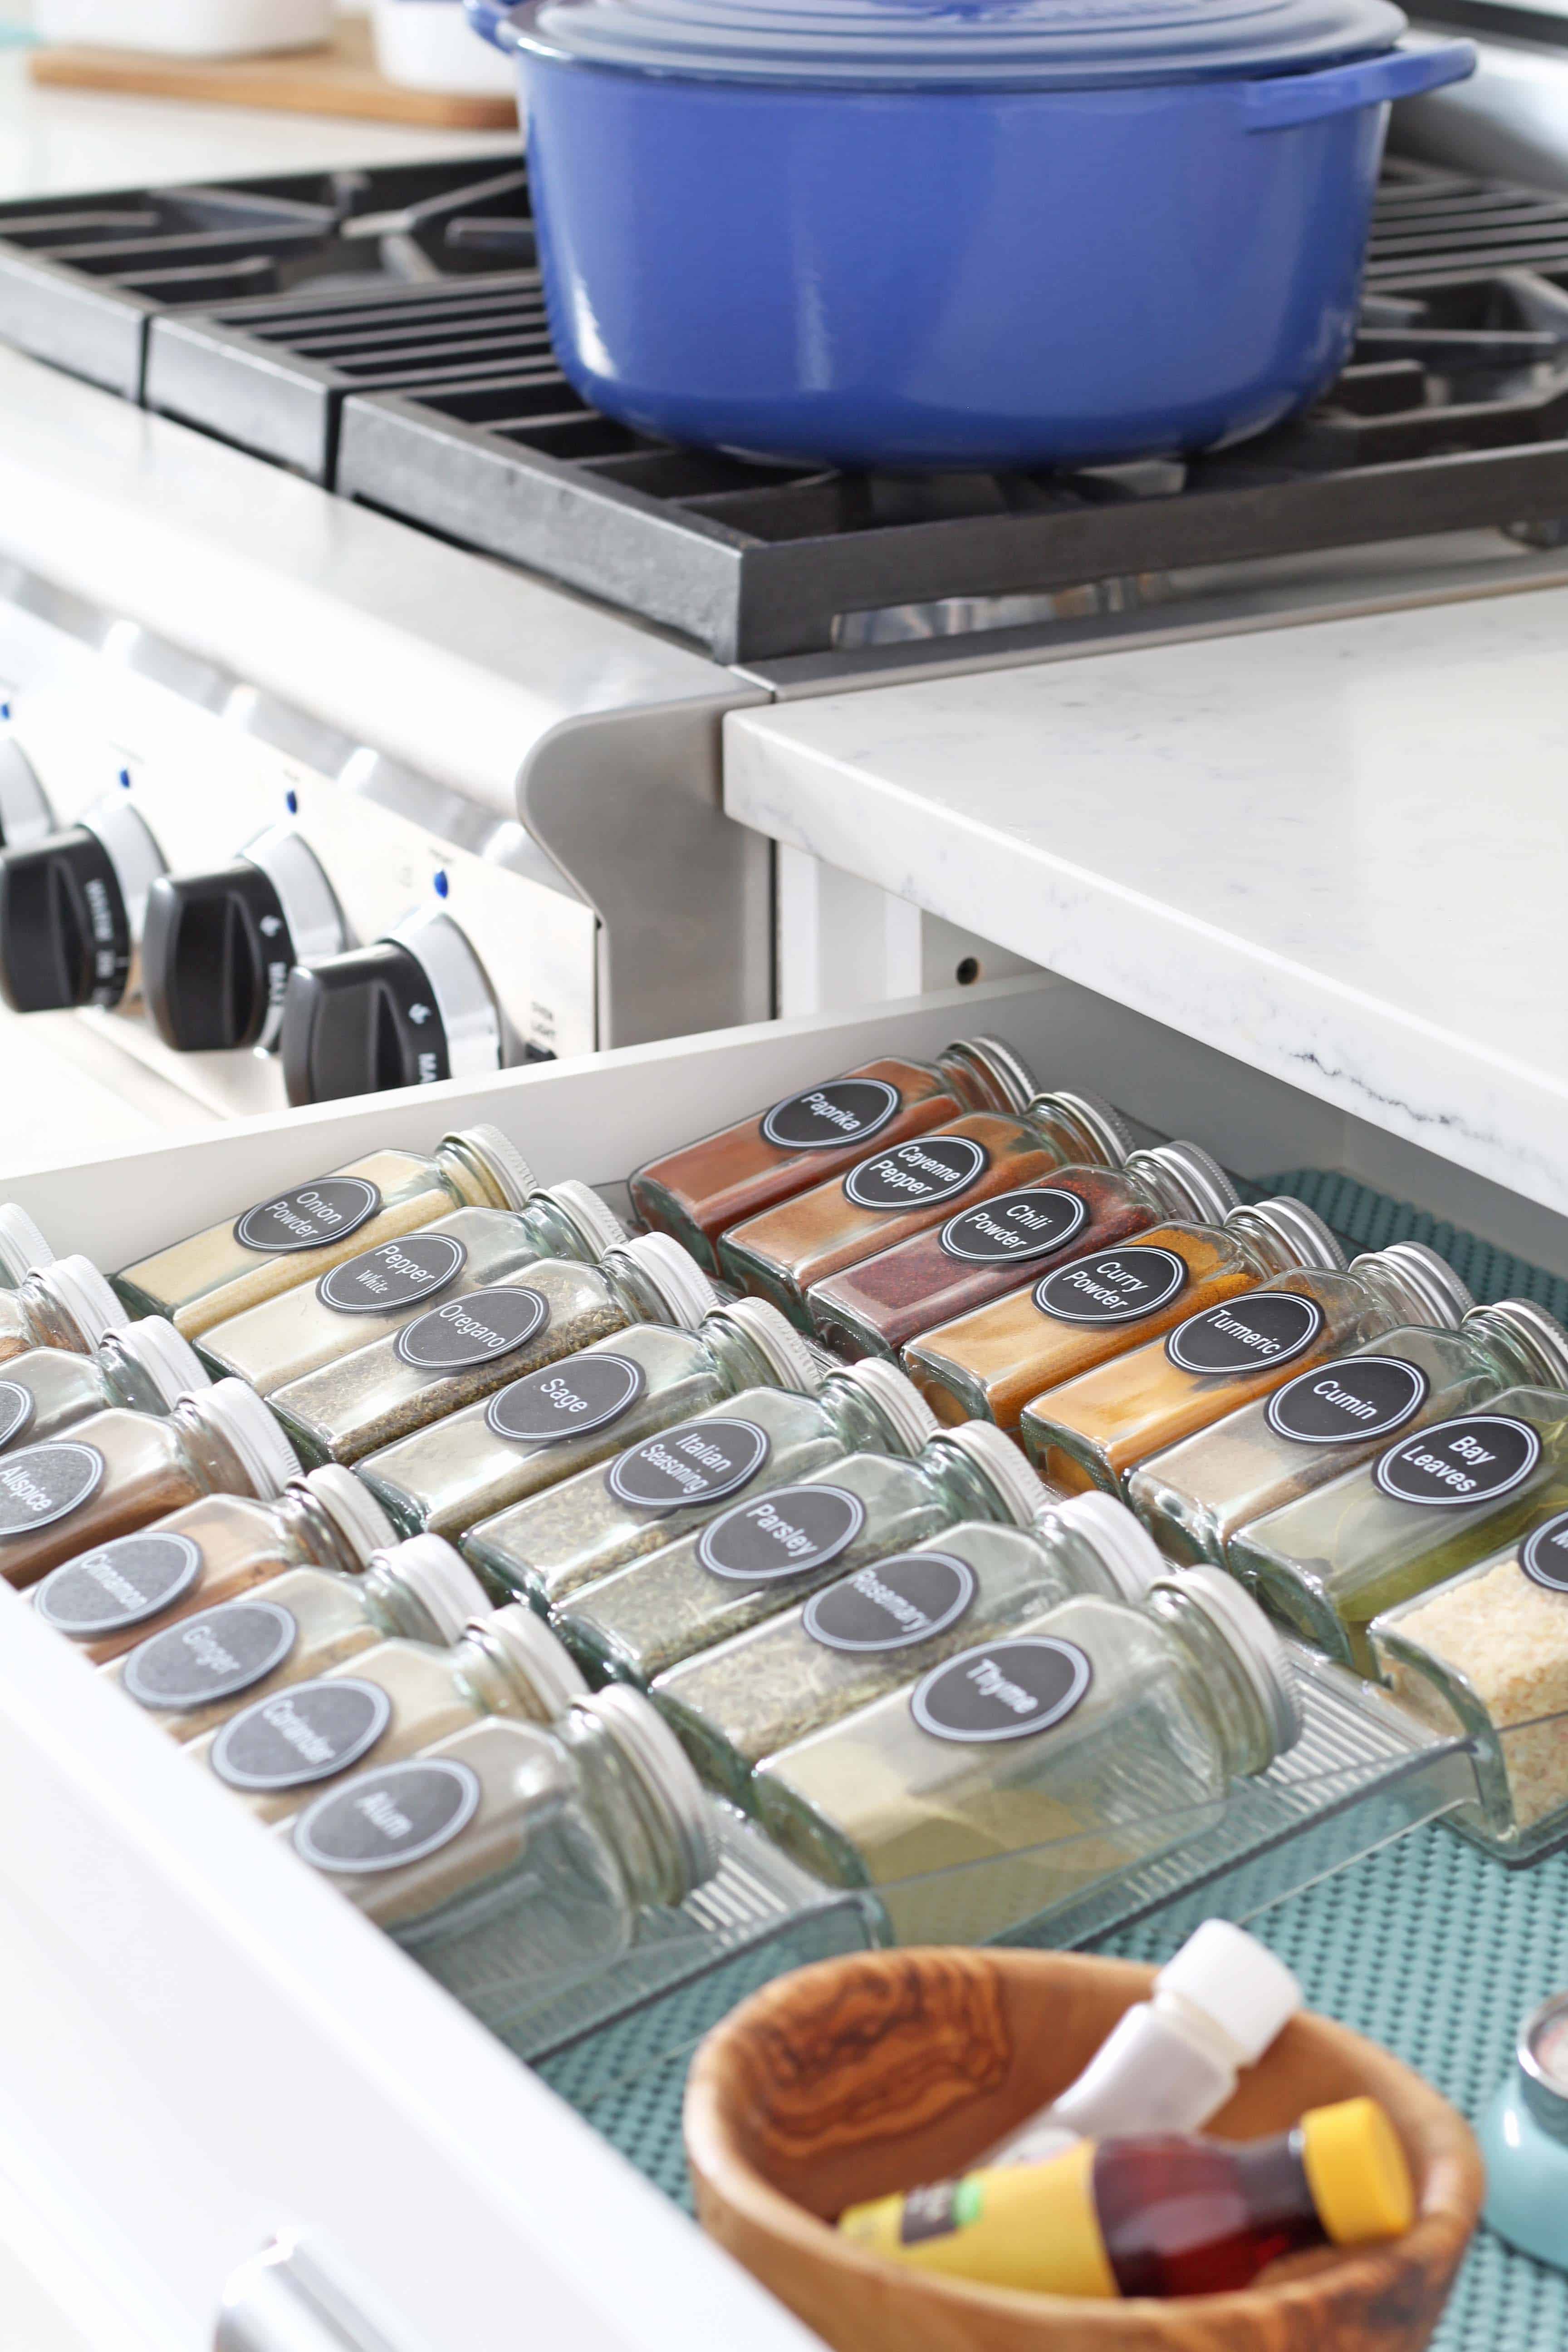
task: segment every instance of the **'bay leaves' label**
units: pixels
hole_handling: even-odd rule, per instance
[[[737,1418],[717,1417],[681,1423],[626,1451],[609,1466],[605,1486],[618,1500],[632,1507],[654,1510],[668,1510],[720,1500],[743,1486],[766,1463],[770,1450],[768,1435],[757,1425]]]
[[[0,1539],[18,1538],[63,1518],[91,1496],[104,1477],[104,1458],[94,1447],[76,1441],[58,1440],[35,1444],[0,1459]]]
[[[912,1692],[910,1704],[915,1722],[931,1736],[954,1742],[990,1743],[1036,1735],[1062,1721],[1079,1703],[1093,1678],[1090,1660],[1076,1644],[1052,1638],[1034,1636],[994,1642],[959,1654],[927,1675]]]
[[[961,1193],[975,1181],[989,1165],[989,1155],[981,1144],[970,1138],[939,1135],[901,1143],[858,1165],[844,1180],[844,1192],[857,1205],[881,1212],[910,1211],[931,1206]]]
[[[1380,1437],[1394,1433],[1415,1414],[1429,1392],[1426,1376],[1419,1368],[1401,1359],[1371,1356],[1350,1358],[1301,1373],[1269,1398],[1266,1416],[1276,1433],[1297,1444],[1331,1444]]]
[[[358,1874],[391,1870],[429,1855],[457,1837],[473,1817],[480,1802],[481,1783],[471,1768],[457,1759],[414,1759],[370,1769],[355,1776],[344,1788],[322,1795],[300,1816],[294,1832],[295,1848],[303,1859],[322,1870]]]
[[[533,1444],[551,1444],[601,1428],[622,1417],[640,1396],[646,1384],[642,1368],[629,1358],[613,1353],[584,1353],[526,1375],[500,1391],[491,1401],[486,1415],[489,1427],[501,1437]]]
[[[942,1227],[939,1238],[942,1252],[955,1258],[984,1266],[1027,1261],[1064,1246],[1085,1223],[1088,1213],[1082,1199],[1063,1188],[1033,1186],[1005,1193],[953,1217]]]
[[[1531,1533],[1520,1552],[1521,1566],[1534,1582],[1554,1592],[1568,1593],[1568,1511],[1563,1511],[1543,1522]]]
[[[32,1418],[34,1404],[32,1393],[24,1386],[14,1381],[0,1381],[0,1447],[7,1444],[23,1432]]]
[[[338,1243],[368,1220],[382,1205],[378,1187],[362,1178],[336,1176],[314,1180],[252,1207],[238,1219],[233,1229],[235,1238],[243,1247],[265,1254],[285,1254]]]
[[[1170,1361],[1180,1369],[1201,1375],[1241,1375],[1276,1365],[1303,1351],[1323,1328],[1324,1314],[1316,1301],[1294,1292],[1260,1292],[1244,1295],[1188,1318],[1166,1336],[1165,1350]]]
[[[1055,1319],[1090,1325],[1120,1325],[1152,1313],[1178,1296],[1188,1281],[1188,1266],[1174,1252],[1156,1245],[1132,1245],[1088,1255],[1043,1276],[1032,1294],[1037,1309]]]
[[[759,1497],[734,1506],[704,1529],[697,1548],[700,1562],[716,1575],[750,1585],[796,1577],[830,1562],[846,1549],[865,1525],[865,1507],[859,1497],[846,1489],[829,1486],[804,1485],[776,1488]]]
[[[189,1591],[202,1570],[202,1555],[195,1541],[183,1534],[154,1532],[117,1538],[63,1564],[42,1581],[34,1593],[34,1608],[57,1632],[86,1641],[131,1627],[159,1614]]]
[[[346,1315],[384,1313],[416,1305],[448,1284],[466,1264],[467,1249],[455,1236],[428,1233],[416,1233],[381,1244],[329,1270],[315,1287],[318,1298],[331,1310]]]
[[[847,1076],[792,1096],[773,1106],[761,1122],[761,1134],[768,1142],[789,1150],[808,1150],[843,1148],[868,1140],[889,1123],[900,1106],[899,1092],[885,1080]]]
[[[482,1365],[517,1349],[537,1335],[547,1322],[550,1306],[542,1293],[521,1286],[479,1289],[430,1310],[402,1328],[395,1344],[398,1356],[412,1368],[441,1374]]]
[[[1534,1426],[1510,1416],[1481,1413],[1456,1417],[1401,1440],[1376,1461],[1373,1475],[1376,1486],[1393,1499],[1427,1507],[1464,1506],[1499,1498],[1522,1484],[1540,1462],[1542,1443]]]
[[[215,1740],[209,1756],[213,1770],[229,1785],[247,1790],[275,1791],[312,1783],[333,1775],[361,1759],[380,1738],[391,1718],[391,1700],[381,1686],[359,1678],[328,1676],[281,1690],[254,1703],[225,1725]]]
[[[246,1598],[225,1603],[154,1633],[127,1655],[122,1675],[123,1688],[142,1706],[153,1709],[184,1711],[201,1707],[250,1687],[279,1665],[291,1652],[299,1631],[291,1612],[276,1603]]]
[[[969,1564],[949,1553],[915,1551],[865,1565],[814,1596],[803,1611],[803,1627],[809,1636],[829,1649],[858,1654],[897,1651],[921,1643],[951,1628],[963,1617],[973,1599],[977,1580]]]

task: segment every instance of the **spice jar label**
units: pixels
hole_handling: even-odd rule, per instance
[[[6,1444],[25,1429],[32,1415],[34,1402],[31,1392],[19,1383],[10,1381],[0,1381],[0,1446]]]
[[[1171,1362],[1184,1370],[1202,1375],[1240,1375],[1279,1363],[1302,1351],[1323,1328],[1323,1312],[1316,1301],[1293,1292],[1258,1292],[1213,1307],[1187,1318],[1166,1336],[1165,1351]]]
[[[1077,1706],[1089,1686],[1092,1672],[1089,1658],[1076,1644],[1048,1637],[1024,1637],[988,1643],[959,1654],[926,1675],[910,1696],[915,1723],[933,1737],[955,1742],[987,1743],[1036,1735],[1061,1721]]]
[[[523,1376],[499,1392],[490,1402],[486,1417],[490,1429],[502,1438],[534,1444],[551,1444],[604,1427],[624,1415],[644,1391],[645,1378],[641,1366],[621,1355],[586,1353]]]
[[[243,1247],[268,1254],[283,1254],[337,1243],[367,1221],[382,1205],[378,1188],[365,1180],[350,1177],[327,1177],[313,1181],[252,1207],[235,1223],[234,1236]]]
[[[941,1136],[905,1142],[857,1166],[844,1180],[844,1192],[855,1204],[877,1211],[910,1211],[938,1203],[963,1192],[982,1174],[989,1163],[989,1155],[983,1146],[970,1137]]]
[[[413,1368],[441,1374],[486,1363],[520,1348],[539,1332],[548,1319],[549,1303],[540,1292],[521,1286],[479,1289],[432,1309],[401,1329],[395,1343],[397,1356]]]
[[[171,1710],[190,1710],[237,1694],[264,1677],[287,1658],[297,1637],[297,1622],[289,1612],[276,1603],[248,1599],[225,1603],[153,1634],[129,1654],[123,1668],[122,1687],[144,1707]]]
[[[360,1773],[347,1787],[322,1796],[298,1820],[294,1833],[295,1848],[304,1860],[323,1870],[360,1874],[390,1870],[427,1856],[456,1838],[472,1819],[480,1802],[481,1783],[470,1767],[452,1759],[414,1759]]]
[[[1174,1252],[1154,1245],[1137,1245],[1089,1255],[1052,1271],[1037,1285],[1032,1297],[1039,1311],[1057,1319],[1089,1325],[1121,1324],[1151,1314],[1180,1294],[1188,1280],[1188,1266]]]
[[[1427,1507],[1452,1507],[1495,1499],[1523,1483],[1541,1459],[1541,1436],[1531,1424],[1506,1415],[1473,1414],[1441,1423],[1399,1442],[1378,1459],[1373,1474],[1376,1486],[1389,1497]]]
[[[0,1539],[22,1536],[68,1515],[93,1493],[104,1475],[104,1460],[95,1448],[75,1441],[46,1441],[25,1448],[0,1461]]]
[[[1430,1385],[1424,1371],[1400,1358],[1352,1357],[1300,1374],[1269,1398],[1266,1416],[1276,1433],[1297,1444],[1323,1444],[1384,1436],[1402,1427],[1425,1402]]]
[[[44,1580],[34,1595],[35,1610],[56,1630],[72,1638],[89,1639],[124,1629],[156,1615],[184,1595],[196,1580],[203,1564],[200,1549],[191,1538],[182,1534],[158,1532],[116,1538],[62,1565]]]
[[[866,1565],[813,1597],[803,1612],[802,1623],[808,1635],[827,1648],[850,1653],[878,1653],[900,1650],[924,1642],[949,1629],[962,1618],[973,1599],[977,1581],[972,1567],[953,1555],[914,1551]]]
[[[1057,1187],[1026,1187],[999,1196],[954,1217],[943,1226],[939,1236],[941,1247],[949,1256],[988,1266],[1026,1260],[1062,1247],[1080,1228],[1087,1220],[1087,1206],[1077,1194]]]
[[[1520,1552],[1521,1566],[1533,1581],[1550,1591],[1568,1593],[1568,1510],[1554,1515],[1533,1530]]]
[[[803,1150],[841,1148],[868,1140],[888,1124],[901,1105],[898,1090],[883,1080],[850,1077],[838,1079],[785,1098],[773,1107],[761,1122],[761,1133],[766,1141],[785,1150]]]
[[[330,1269],[316,1286],[316,1296],[329,1309],[347,1315],[382,1313],[412,1306],[435,1293],[453,1279],[466,1263],[467,1250],[455,1236],[426,1232],[390,1241]]]
[[[865,1507],[858,1496],[837,1486],[805,1485],[782,1487],[732,1507],[704,1529],[696,1551],[702,1565],[720,1577],[752,1584],[792,1578],[827,1564],[847,1548],[865,1524]]]
[[[767,1433],[755,1424],[737,1419],[722,1417],[694,1421],[676,1426],[622,1453],[605,1474],[607,1488],[619,1501],[643,1509],[666,1510],[720,1500],[743,1486],[764,1465],[770,1451]]]
[[[381,1686],[361,1679],[326,1677],[279,1692],[253,1704],[222,1727],[209,1757],[213,1770],[228,1784],[246,1790],[275,1790],[306,1785],[344,1769],[368,1753],[391,1718],[391,1700]]]

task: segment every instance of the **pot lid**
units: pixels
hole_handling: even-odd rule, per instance
[[[721,79],[871,86],[924,83],[1042,88],[1087,88],[1272,75],[1387,50],[1407,27],[1405,16],[1387,0],[531,0],[510,18],[514,40],[538,54],[633,70]]]

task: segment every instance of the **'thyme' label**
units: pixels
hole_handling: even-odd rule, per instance
[[[1059,1320],[1089,1325],[1121,1325],[1155,1312],[1180,1294],[1188,1280],[1188,1266],[1175,1253],[1160,1246],[1131,1245],[1086,1255],[1045,1276],[1033,1291],[1034,1303],[1042,1313]]]
[[[973,1139],[956,1136],[936,1136],[901,1143],[856,1167],[844,1180],[844,1192],[854,1203],[876,1211],[893,1212],[917,1210],[939,1203],[965,1191],[984,1171],[990,1158],[984,1147]]]
[[[657,1511],[716,1502],[741,1489],[764,1465],[770,1453],[769,1440],[763,1428],[743,1420],[719,1416],[679,1424],[631,1448],[618,1457],[606,1474],[607,1489],[623,1504]]]
[[[58,1440],[37,1443],[0,1459],[0,1539],[19,1538],[64,1517],[91,1496],[104,1477],[104,1458],[95,1448],[76,1441]]]
[[[33,1416],[34,1398],[26,1388],[15,1381],[0,1381],[0,1447],[9,1444],[25,1430]]]
[[[840,1078],[785,1098],[770,1110],[760,1124],[763,1137],[770,1143],[791,1151],[837,1149],[868,1141],[888,1124],[900,1106],[900,1093],[889,1083],[871,1077]]]
[[[1200,1376],[1242,1375],[1284,1362],[1305,1349],[1322,1329],[1324,1316],[1316,1301],[1294,1292],[1260,1292],[1241,1296],[1191,1317],[1168,1334],[1164,1349],[1172,1364]]]
[[[1526,1574],[1536,1583],[1553,1592],[1568,1593],[1568,1511],[1563,1511],[1543,1522],[1532,1531],[1520,1551],[1520,1561]]]
[[[297,1622],[289,1611],[273,1602],[247,1599],[224,1603],[152,1635],[126,1657],[122,1678],[123,1688],[142,1706],[153,1709],[184,1711],[197,1708],[235,1695],[264,1678],[289,1656],[297,1637]]]
[[[911,1694],[910,1707],[917,1725],[935,1738],[961,1743],[993,1743],[1035,1735],[1062,1721],[1079,1703],[1093,1678],[1090,1660],[1076,1644],[1048,1637],[1023,1637],[989,1643],[961,1653],[928,1675]]]
[[[481,1365],[516,1350],[538,1334],[548,1320],[549,1303],[542,1294],[526,1286],[481,1288],[430,1310],[400,1330],[395,1344],[397,1355],[411,1367],[440,1375]]]
[[[642,1393],[645,1382],[642,1368],[627,1357],[611,1353],[584,1353],[526,1375],[497,1393],[487,1409],[489,1428],[501,1437],[525,1443],[549,1444],[599,1429],[623,1417]]]
[[[349,1315],[385,1313],[416,1305],[448,1284],[464,1266],[468,1252],[455,1236],[428,1233],[416,1233],[383,1244],[329,1270],[317,1285],[317,1297],[330,1310]]]
[[[57,1568],[35,1591],[34,1608],[56,1630],[72,1638],[85,1640],[124,1630],[161,1613],[192,1589],[202,1570],[202,1555],[195,1541],[183,1534],[154,1532],[115,1539]]]
[[[380,1685],[356,1678],[325,1677],[277,1692],[254,1703],[225,1725],[213,1744],[209,1760],[215,1772],[229,1785],[246,1790],[274,1791],[311,1784],[359,1762],[380,1738],[391,1717],[391,1700]]]
[[[343,1788],[323,1795],[300,1816],[294,1832],[294,1846],[302,1858],[321,1870],[359,1874],[392,1870],[431,1854],[458,1836],[473,1817],[480,1802],[481,1785],[473,1769],[457,1760],[423,1758],[395,1763],[361,1773]]]
[[[1087,1206],[1078,1195],[1060,1187],[1034,1187],[1005,1193],[955,1216],[943,1226],[939,1238],[942,1250],[954,1258],[985,1266],[1025,1262],[1062,1247],[1080,1230],[1087,1218]]]
[[[803,1630],[824,1646],[842,1652],[861,1654],[899,1651],[928,1641],[954,1625],[969,1609],[976,1589],[976,1577],[967,1563],[950,1553],[915,1551],[867,1564],[813,1597],[803,1612]]]
[[[366,1180],[353,1177],[324,1177],[293,1189],[249,1209],[236,1223],[233,1235],[243,1247],[267,1254],[284,1254],[320,1247],[339,1242],[368,1220],[381,1207],[380,1191]]]
[[[1419,1368],[1401,1359],[1370,1356],[1348,1358],[1302,1373],[1269,1397],[1266,1416],[1276,1433],[1292,1442],[1309,1444],[1331,1444],[1381,1437],[1394,1433],[1415,1414],[1428,1394],[1428,1379]]]
[[[1427,1507],[1464,1506],[1496,1499],[1521,1485],[1541,1459],[1542,1441],[1533,1426],[1510,1416],[1480,1413],[1463,1416],[1439,1423],[1399,1442],[1378,1459],[1373,1475],[1378,1488],[1393,1499]]]
[[[779,1488],[733,1507],[704,1530],[698,1546],[698,1559],[715,1575],[750,1585],[793,1578],[827,1564],[847,1548],[865,1524],[865,1507],[859,1497],[845,1488],[804,1485]]]

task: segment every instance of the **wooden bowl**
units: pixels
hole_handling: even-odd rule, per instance
[[[1246,2292],[1176,2300],[1095,2301],[1026,2294],[917,2272],[845,2242],[828,2224],[849,2203],[952,2176],[1073,2080],[1122,2012],[1149,1990],[1151,1969],[1091,1957],[1001,1950],[906,1950],[836,1959],[797,1971],[758,1992],[709,2035],[694,2063],[684,2108],[687,2147],[702,2226],[838,2352],[1413,2352],[1427,2344],[1479,2211],[1485,2179],[1473,2137],[1462,2117],[1419,2077],[1380,2048],[1320,2016],[1296,2018],[1210,2128],[1241,2140],[1289,2128],[1307,2108],[1368,2093],[1389,2110],[1413,2168],[1419,2218],[1400,2241],[1290,2257]]]

